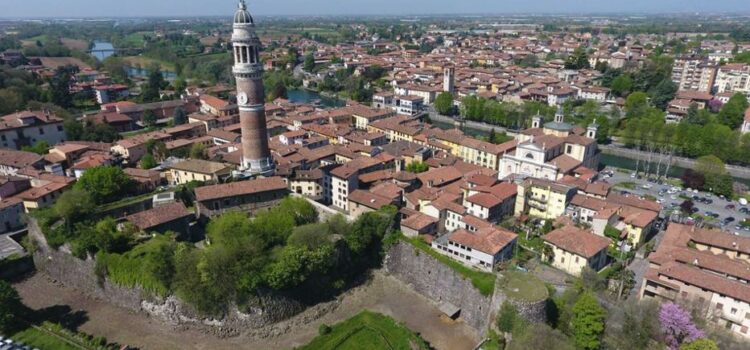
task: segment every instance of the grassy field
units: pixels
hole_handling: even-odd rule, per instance
[[[144,36],[154,36],[154,32],[144,31],[140,31],[142,32],[137,32],[129,34],[124,38],[125,43],[129,46],[134,47],[143,47],[144,43]]]
[[[63,45],[73,50],[83,51],[84,52],[88,50],[89,46],[89,42],[83,40],[67,38],[62,38],[61,41]]]
[[[33,328],[27,328],[27,329],[17,333],[11,337],[15,342],[21,342],[31,347],[46,350],[77,350],[81,348],[72,346],[59,338],[37,329]]]
[[[123,61],[132,66],[140,65],[141,68],[146,68],[153,63],[159,63],[161,70],[167,70],[174,71],[174,64],[169,62],[153,59],[148,57],[140,56],[125,56],[127,57],[122,57]]]
[[[481,271],[466,266],[455,260],[436,251],[426,243],[417,238],[409,238],[403,237],[403,239],[422,251],[428,254],[437,260],[448,266],[464,277],[469,279],[472,281],[472,285],[478,289],[481,294],[487,296],[492,295],[495,286],[496,276],[495,274]]]
[[[299,349],[306,350],[366,350],[399,349],[407,350],[414,349],[429,349],[428,344],[416,334],[391,318],[380,314],[368,311],[364,311],[359,314],[347,320],[332,326],[330,333],[316,337],[307,345]]]
[[[542,281],[531,275],[519,272],[512,271],[504,272],[504,276],[501,282],[502,290],[507,296],[514,299],[533,302],[543,300],[548,297],[548,290]]]

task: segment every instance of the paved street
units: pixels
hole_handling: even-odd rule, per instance
[[[733,222],[723,227],[725,231],[734,233],[735,232],[745,236],[750,236],[750,230],[737,229],[738,222],[743,220],[749,216],[740,212],[741,205],[735,201],[734,202],[720,198],[707,192],[689,193],[684,189],[676,194],[668,194],[659,195],[660,190],[669,190],[672,186],[666,183],[662,185],[648,182],[645,178],[638,179],[631,176],[631,172],[624,173],[613,168],[604,169],[614,171],[614,176],[610,178],[605,178],[604,180],[614,185],[625,183],[631,183],[635,184],[635,188],[631,189],[620,187],[615,189],[638,195],[650,195],[659,199],[664,208],[668,209],[673,206],[677,207],[685,200],[679,197],[680,194],[691,197],[696,196],[711,199],[714,203],[706,204],[693,200],[694,206],[700,210],[697,213],[705,216],[708,213],[715,213],[719,215],[717,219],[711,221],[718,224],[727,217],[732,217],[736,219]],[[727,209],[726,206],[731,204],[734,205],[735,209]],[[644,185],[651,188],[643,188]]]

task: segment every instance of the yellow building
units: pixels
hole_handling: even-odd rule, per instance
[[[596,271],[602,270],[607,265],[607,249],[611,241],[607,238],[599,236],[572,226],[567,226],[562,228],[552,231],[542,237],[545,244],[551,248],[551,254],[545,254],[542,258],[551,263],[553,267],[557,268],[569,274],[579,277],[583,268],[588,267]]]
[[[574,187],[543,179],[529,178],[519,185],[515,208],[515,216],[527,215],[534,217],[545,219],[555,219],[565,213],[568,204],[578,190]]]
[[[229,177],[232,171],[232,167],[223,163],[214,162],[196,159],[190,159],[175,164],[170,167],[169,174],[169,182],[174,185],[186,184],[193,181],[198,181],[206,183],[218,183]]]

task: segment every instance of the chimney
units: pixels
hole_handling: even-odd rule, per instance
[[[693,265],[697,265],[695,266],[699,265],[699,262],[698,258],[695,258],[693,262]]]

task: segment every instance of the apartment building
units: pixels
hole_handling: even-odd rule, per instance
[[[717,75],[715,84],[717,94],[725,93],[742,93],[749,97],[750,97],[750,65],[736,63],[738,64],[727,64],[719,68]]]
[[[750,238],[691,226],[673,223],[668,228],[657,250],[648,257],[649,269],[646,273],[639,295],[641,299],[651,299],[687,303],[698,306],[707,319],[725,328],[746,339],[750,339]]]
[[[705,57],[699,55],[677,56],[674,62],[672,73],[672,81],[677,84],[679,90],[690,90],[707,92],[711,92],[715,81],[718,69],[718,65],[710,61]]]
[[[563,215],[566,211],[568,205],[577,191],[576,187],[563,184],[543,179],[533,178],[526,178],[518,187],[515,206],[515,216],[527,215],[534,217],[553,220]]]

